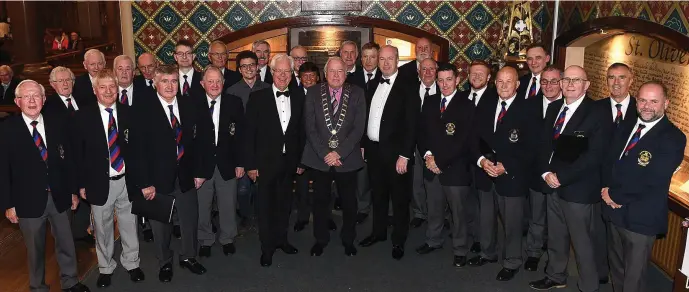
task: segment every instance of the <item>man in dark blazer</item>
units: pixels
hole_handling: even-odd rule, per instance
[[[470,101],[459,97],[457,87],[460,80],[456,66],[449,64],[441,64],[438,69],[438,82],[440,89],[437,93],[425,98],[419,122],[417,146],[425,161],[422,168],[427,194],[428,211],[425,243],[415,250],[420,254],[427,254],[442,247],[445,237],[443,233],[444,221],[446,213],[446,206],[449,206],[452,222],[451,226],[453,255],[453,264],[457,267],[466,266],[466,256],[469,251],[471,243],[469,239],[467,222],[465,214],[466,202],[470,194],[471,174],[468,167],[471,138],[470,134],[471,130],[473,111]],[[429,59],[422,61],[422,67],[426,63]]]
[[[151,93],[155,94],[154,83],[155,68],[159,65],[153,54],[147,52],[140,55],[137,60],[137,67],[141,74],[134,77],[134,86],[137,88],[143,88],[147,89]]]
[[[131,107],[138,107],[143,103],[155,101],[155,92],[152,87],[146,86],[145,82],[134,83],[134,72],[135,66],[133,60],[127,55],[120,55],[115,58],[113,62],[113,70],[117,76],[118,96],[117,101],[120,103],[125,104]]]
[[[193,66],[193,62],[195,58],[195,54],[193,50],[193,44],[186,40],[180,40],[175,47],[175,51],[174,58],[177,64],[179,72],[179,87],[177,93],[177,97],[188,96],[194,99],[202,99],[205,93],[200,84],[202,77],[201,72],[196,71]]]
[[[130,108],[126,105],[117,103],[118,93],[115,74],[109,69],[102,69],[93,80],[98,101],[96,105],[90,105],[75,113],[72,133],[75,163],[77,167],[77,184],[81,198],[90,202],[95,234],[97,241],[96,250],[100,275],[97,280],[97,286],[101,288],[110,286],[112,275],[118,264],[114,258],[114,214],[117,214],[117,225],[123,250],[120,259],[122,265],[128,272],[132,281],[137,282],[144,280],[144,273],[139,267],[139,242],[137,233],[136,216],[131,213],[132,206],[130,199],[125,176],[129,153],[128,143],[131,118]],[[132,196],[137,194],[136,188],[132,188]]]
[[[373,229],[371,235],[360,242],[360,246],[367,247],[387,239],[388,203],[392,201],[393,212],[392,257],[399,260],[404,256],[404,245],[407,238],[409,227],[409,205],[411,198],[411,176],[409,172],[414,162],[413,156],[416,139],[417,118],[420,112],[420,100],[416,94],[416,90],[400,78],[397,66],[399,55],[397,48],[392,46],[386,46],[380,49],[379,67],[383,75],[376,90],[371,99],[367,100],[368,112],[368,121],[367,130],[364,140],[365,156],[368,161],[370,181],[372,185],[372,192],[374,216],[373,221]]]
[[[152,200],[159,196],[173,196],[180,223],[181,235],[180,265],[196,274],[203,274],[207,270],[195,259],[197,250],[198,210],[197,190],[208,177],[203,177],[203,171],[206,163],[211,160],[212,150],[208,143],[203,143],[211,133],[210,127],[198,116],[195,104],[188,96],[177,96],[178,84],[178,69],[173,66],[159,66],[155,75],[157,99],[133,108],[135,118],[130,133],[130,142],[133,159],[129,165],[133,168],[128,171],[135,187],[138,192],[135,200]],[[160,282],[170,282],[173,275],[172,266],[173,254],[169,247],[172,230],[172,223],[150,220],[155,240],[156,252],[160,267],[159,278]]]
[[[256,55],[258,59],[257,71],[256,74],[258,79],[263,82],[267,84],[273,84],[273,78],[270,66],[268,66],[268,62],[272,59],[270,57],[271,51],[270,44],[264,40],[256,40],[252,45],[252,50]]]
[[[65,116],[72,116],[80,109],[79,105],[73,96],[74,75],[69,68],[59,66],[51,70],[49,77],[51,87],[55,90],[55,94],[48,96],[42,111]]]
[[[0,104],[5,105],[13,105],[15,96],[15,90],[17,86],[21,81],[20,79],[14,77],[13,71],[11,67],[7,65],[2,65],[0,68]]]
[[[303,115],[304,96],[302,91],[289,91],[288,87],[292,74],[293,60],[285,54],[277,54],[271,61],[271,68],[275,80],[271,87],[251,93],[246,112],[246,132],[243,144],[245,145],[245,169],[252,180],[260,183],[257,196],[259,231],[262,254],[259,262],[263,267],[272,265],[272,258],[275,250],[279,248],[287,254],[295,254],[299,251],[287,241],[289,219],[292,203],[292,187],[295,172],[300,175],[304,169],[299,167],[304,146]]]
[[[519,79],[520,85],[517,92],[519,98],[528,99],[536,96],[540,91],[540,80],[542,72],[550,61],[550,56],[544,44],[539,43],[535,43],[527,47],[526,53],[527,57],[527,64],[530,73],[523,76]]]
[[[80,105],[95,104],[96,102],[96,97],[93,90],[92,80],[98,72],[105,67],[105,58],[102,52],[96,49],[89,49],[84,55],[83,65],[87,72],[76,78],[73,93],[74,97]]]
[[[608,219],[608,241],[613,288],[617,291],[634,292],[647,290],[646,281],[648,263],[656,236],[667,232],[668,194],[673,173],[683,160],[687,137],[664,115],[669,103],[666,86],[658,82],[648,82],[640,87],[637,98],[638,118],[635,123],[624,123],[623,129],[617,132],[609,149],[603,176],[604,182],[601,196],[606,205],[603,209]]]
[[[358,50],[358,46],[356,42],[350,40],[346,40],[341,43],[338,53],[339,57],[345,62],[347,75],[348,77],[352,75],[357,71],[361,70],[360,67],[356,64],[358,59],[359,54]]]
[[[294,66],[293,70],[294,72],[289,85],[290,90],[300,89],[303,90],[304,86],[301,81],[299,77],[299,70],[302,64],[308,61],[308,55],[307,57],[308,52],[305,47],[298,45],[290,49],[290,57],[292,57],[294,61]]]
[[[221,70],[224,81],[223,93],[230,87],[242,79],[242,75],[238,72],[233,70],[227,69],[227,61],[228,55],[227,48],[224,42],[217,40],[212,42],[208,53],[208,57],[211,65]]]
[[[76,209],[79,202],[73,174],[75,168],[73,161],[66,120],[58,116],[41,113],[45,97],[44,87],[32,80],[25,80],[18,85],[18,95],[15,101],[23,114],[10,117],[0,125],[0,191],[0,208],[11,223],[18,224],[25,242],[29,267],[29,290],[34,291],[46,291],[50,289],[45,282],[46,222],[50,222],[52,233],[55,243],[57,261],[60,268],[61,288],[65,291],[90,291],[87,287],[79,283],[77,271],[77,260],[67,212],[69,208]]]
[[[433,50],[432,45],[429,39],[422,37],[417,40],[415,44],[415,49],[416,59],[405,64],[399,67],[400,77],[401,75],[406,82],[415,82],[420,79],[419,70],[422,61],[428,58],[434,58],[434,54]]]
[[[216,238],[211,225],[213,202],[216,202],[218,213],[218,239],[225,255],[234,254],[235,250],[234,239],[237,235],[236,211],[237,187],[237,179],[245,175],[241,162],[241,150],[238,132],[241,131],[244,114],[243,106],[240,98],[230,95],[222,95],[224,86],[221,70],[216,67],[212,66],[206,68],[201,84],[206,93],[205,98],[196,100],[198,104],[199,115],[212,130],[212,134],[207,136],[208,140],[200,142],[209,145],[212,150],[212,160],[207,164],[201,177],[210,177],[198,191],[199,209],[199,217],[198,234],[200,246],[199,256],[210,257],[211,246],[215,243]]]
[[[320,256],[330,239],[328,221],[331,217],[331,183],[335,181],[342,204],[343,222],[341,232],[341,239],[347,256],[356,255],[357,251],[355,247],[357,203],[356,192],[356,175],[358,170],[365,165],[360,150],[360,141],[365,129],[366,111],[366,103],[363,89],[357,86],[345,83],[346,74],[344,61],[338,57],[332,57],[326,62],[325,73],[327,82],[312,87],[305,100],[304,120],[306,139],[306,144],[302,158],[302,163],[311,168],[309,172],[313,182],[314,193],[313,206],[315,243],[311,250],[311,256]]]
[[[570,243],[576,251],[575,256],[580,276],[577,287],[582,291],[599,291],[599,277],[597,272],[591,224],[601,214],[596,212],[596,206],[600,201],[601,173],[601,162],[604,156],[604,148],[608,134],[601,125],[602,117],[594,101],[585,95],[590,83],[583,68],[575,65],[567,68],[560,83],[565,98],[554,102],[548,108],[540,142],[538,168],[542,178],[548,185],[547,194],[548,261],[545,278],[537,281],[529,282],[533,289],[541,290],[564,287],[567,279],[567,265],[570,253]]]
[[[487,175],[491,184],[485,185],[478,185],[480,202],[481,243],[487,247],[495,246],[497,230],[496,217],[501,217],[506,240],[503,246],[503,267],[495,279],[501,281],[508,281],[512,279],[522,264],[522,238],[521,227],[525,200],[528,193],[528,180],[534,153],[533,149],[536,145],[539,130],[536,126],[540,117],[533,113],[528,102],[517,97],[518,75],[516,68],[505,66],[497,74],[495,83],[499,98],[487,101],[490,105],[475,113],[474,124],[475,137],[473,142],[472,161],[482,169],[484,173],[477,173],[476,176]],[[483,248],[481,254],[467,262],[473,266],[480,266],[488,262],[494,262],[498,259],[494,248]]]

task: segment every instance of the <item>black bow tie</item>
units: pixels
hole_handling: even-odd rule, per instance
[[[286,96],[284,97],[288,97],[290,96],[290,92],[288,91],[280,92],[282,91],[277,91],[276,94],[276,98],[281,96],[282,95]]]
[[[380,80],[380,84],[385,83],[390,84],[390,79],[381,78]]]

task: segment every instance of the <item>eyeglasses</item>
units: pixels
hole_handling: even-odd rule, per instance
[[[226,56],[226,53],[210,53],[207,55],[214,57]]]
[[[151,70],[155,70],[157,66],[152,64],[152,65],[143,66],[139,66],[139,69],[142,70],[150,71]]]
[[[21,96],[22,99],[29,100],[34,100],[32,101],[41,100],[43,97],[43,95],[39,94],[33,94],[31,95],[27,95]]]
[[[296,61],[306,61],[309,59],[306,57],[294,57],[293,60]]]
[[[249,64],[244,64],[240,65],[240,69],[247,70],[251,69],[255,69],[256,67],[256,63],[251,63]]]
[[[52,80],[52,82],[59,83],[69,82],[73,82],[75,80],[71,78],[68,78],[66,79]]]
[[[559,79],[555,79],[549,80],[541,79],[540,82],[540,84],[544,86],[549,84],[552,85],[558,85],[560,81]]]
[[[273,69],[270,71],[272,71],[274,75],[287,75],[292,74],[292,70],[283,70]]]
[[[567,78],[562,78],[561,81],[566,85],[572,84],[573,85],[580,85],[584,82],[588,81],[589,80],[578,78],[571,78],[565,77]]]
[[[194,53],[192,52],[176,52],[175,55],[179,57],[190,57],[194,55]]]

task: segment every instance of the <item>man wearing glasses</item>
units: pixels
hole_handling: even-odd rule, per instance
[[[303,89],[304,87],[300,78],[299,77],[299,70],[302,64],[304,64],[308,60],[307,53],[308,53],[305,47],[298,45],[291,49],[290,54],[294,61],[294,75],[289,85],[290,89]]]
[[[202,79],[202,74],[194,70],[193,63],[196,54],[193,51],[193,44],[190,42],[185,40],[181,40],[176,44],[174,58],[178,66],[179,73],[179,89],[177,93],[177,97],[184,96],[189,96],[193,98],[202,98],[205,93],[200,83]]]
[[[228,55],[227,54],[227,48],[224,42],[220,41],[214,41],[211,45],[208,53],[208,57],[212,65],[220,70],[223,76],[224,82],[224,86],[222,92],[224,92],[231,86],[238,82],[242,77],[240,73],[226,68]]]
[[[560,82],[564,98],[554,102],[548,107],[544,124],[537,167],[541,177],[548,186],[544,191],[549,194],[546,196],[548,235],[548,262],[545,272],[547,277],[529,283],[532,288],[538,290],[566,287],[567,269],[570,252],[570,242],[575,251],[575,257],[579,271],[578,287],[582,292],[599,291],[599,283],[591,225],[596,218],[596,207],[601,200],[601,166],[609,133],[601,125],[603,121],[595,102],[586,96],[586,92],[590,85],[585,71],[582,67],[574,65],[567,68]]]
[[[158,65],[158,63],[154,55],[147,52],[140,55],[137,60],[137,67],[141,74],[134,77],[134,86],[138,88],[144,88],[148,93],[152,94],[156,93],[153,87],[153,82],[155,71]]]
[[[49,76],[50,85],[55,91],[55,93],[47,98],[44,107],[44,111],[61,115],[72,116],[75,112],[79,110],[79,106],[74,98],[72,94],[74,83],[74,76],[72,72],[69,68],[58,66],[52,70]]]

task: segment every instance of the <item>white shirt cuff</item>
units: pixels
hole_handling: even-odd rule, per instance
[[[486,158],[483,156],[482,156],[478,159],[477,164],[479,168],[482,168],[481,163],[482,160]]]
[[[425,160],[427,156],[431,156],[433,155],[431,151],[427,151],[424,155],[423,157]]]
[[[541,175],[541,176],[544,181],[545,181],[545,177],[549,174],[553,173],[551,172],[546,172]]]
[[[406,160],[409,160],[409,158],[399,155],[401,156],[398,157],[403,158]]]

